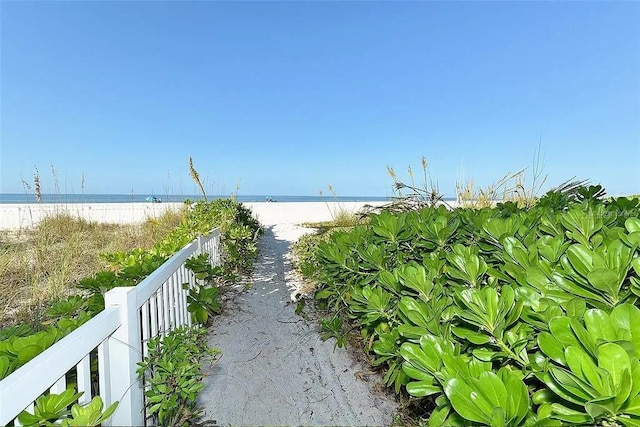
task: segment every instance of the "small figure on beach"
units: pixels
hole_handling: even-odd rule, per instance
[[[269,196],[268,195],[265,199],[266,202],[276,202],[276,200]]]

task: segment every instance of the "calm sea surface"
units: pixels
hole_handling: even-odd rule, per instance
[[[148,202],[146,197],[155,197],[159,199],[163,202],[182,202],[187,199],[196,200],[202,199],[199,195],[187,195],[129,194],[43,194],[41,203],[133,203]],[[364,202],[375,201],[385,201],[389,199],[385,197],[370,197],[348,196],[341,197],[299,196],[255,195],[244,196],[239,194],[236,199],[241,202],[262,202],[267,201],[267,197],[276,202],[331,202],[336,201],[345,202],[360,201]],[[6,204],[27,203],[38,203],[33,194],[26,194],[0,193],[0,203]],[[209,196],[208,199],[219,198],[227,198],[230,196]]]

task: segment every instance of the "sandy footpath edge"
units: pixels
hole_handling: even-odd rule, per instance
[[[266,425],[289,426],[306,425],[343,426],[388,425],[392,423],[397,404],[394,398],[383,391],[380,378],[369,373],[370,368],[354,358],[347,349],[334,349],[335,340],[321,341],[316,316],[308,306],[305,310],[308,319],[294,313],[297,305],[290,300],[291,291],[300,285],[290,254],[291,245],[302,235],[312,231],[293,224],[265,225],[265,231],[259,242],[259,253],[249,287],[241,286],[224,294],[227,299],[223,313],[215,318],[209,329],[209,344],[222,350],[222,357],[205,378],[204,387],[197,401],[204,407],[204,420],[215,420],[217,425]]]
[[[46,204],[0,204],[0,230],[15,230],[33,227],[39,223],[44,217],[61,213],[65,213],[92,221],[104,223],[133,224],[142,222],[149,218],[157,217],[169,209],[177,210],[185,205],[181,203],[110,203]],[[356,211],[368,203],[362,202],[294,202],[279,203],[256,202],[243,204],[251,209],[263,225],[286,224],[295,224],[330,220],[335,212],[341,209]],[[374,205],[382,202],[369,202]]]

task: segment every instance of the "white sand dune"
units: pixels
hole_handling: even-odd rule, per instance
[[[0,229],[9,230],[15,230],[28,228],[36,226],[43,218],[56,214],[65,213],[92,221],[104,223],[135,224],[160,215],[170,209],[179,209],[184,205],[180,203],[81,203],[77,204],[0,204]],[[330,220],[335,212],[340,209],[356,211],[368,203],[362,202],[293,202],[279,203],[257,202],[244,204],[251,209],[262,224],[266,226],[278,224],[296,224],[307,222]]]
[[[34,227],[45,217],[63,213],[82,218],[92,222],[127,224],[141,223],[147,219],[159,216],[166,211],[172,209],[179,209],[184,205],[180,203],[110,203],[46,204],[0,204],[0,229],[14,230]]]
[[[306,222],[315,222],[331,220],[333,215],[342,209],[352,212],[356,212],[368,204],[373,205],[379,205],[385,202],[299,202],[269,203],[259,202],[257,203],[244,203],[244,205],[250,208],[261,223],[266,226],[281,224],[300,224]]]

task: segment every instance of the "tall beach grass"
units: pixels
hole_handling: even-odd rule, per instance
[[[43,312],[51,303],[72,293],[76,282],[95,273],[109,265],[99,254],[131,250],[137,248],[151,248],[153,244],[161,239],[181,221],[182,213],[177,210],[169,210],[159,217],[150,219],[141,224],[107,224],[92,222],[64,213],[57,213],[44,219],[34,227],[15,231],[0,230],[0,306],[2,310],[0,317],[0,327],[19,322],[38,324]]]

